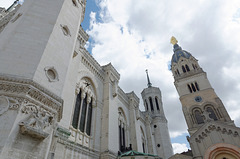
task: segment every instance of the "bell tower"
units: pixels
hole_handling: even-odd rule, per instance
[[[148,143],[148,147],[149,153],[153,153],[163,158],[168,158],[172,156],[173,152],[168,129],[167,120],[165,116],[163,108],[161,92],[159,88],[157,87],[153,87],[150,81],[149,75],[148,74],[148,70],[146,70],[148,85],[147,83],[148,88],[145,88],[141,93],[145,108],[146,114],[147,129]]]
[[[204,158],[208,149],[215,147],[220,143],[231,144],[237,147],[240,146],[239,130],[231,119],[221,100],[217,95],[211,85],[207,77],[207,75],[200,66],[197,59],[188,52],[184,50],[177,44],[178,42],[173,36],[170,41],[173,45],[173,54],[171,62],[171,69],[173,74],[174,80],[174,84],[176,88],[179,95],[182,106],[183,113],[187,124],[190,137],[187,138],[189,142],[193,152],[194,157],[198,159]]]

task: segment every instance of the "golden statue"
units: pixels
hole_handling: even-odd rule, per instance
[[[170,42],[174,45],[178,43],[177,39],[173,36],[172,35],[171,40]]]

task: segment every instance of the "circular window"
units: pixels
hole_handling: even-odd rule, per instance
[[[54,67],[46,67],[45,69],[45,73],[50,82],[58,81],[59,79],[58,78],[58,74]]]
[[[157,147],[160,147],[160,144],[157,144]]]
[[[64,35],[69,36],[71,36],[69,28],[65,25],[60,25],[62,29]]]
[[[56,76],[53,70],[49,69],[48,71],[47,69],[47,73],[49,77],[50,78],[54,80],[56,77]]]
[[[154,128],[157,128],[157,125],[154,125]]]

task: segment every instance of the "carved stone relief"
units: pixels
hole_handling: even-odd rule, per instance
[[[54,122],[54,114],[49,111],[40,107],[25,100],[23,108],[21,110],[22,113],[25,114],[29,114],[29,116],[25,119],[19,123],[20,128],[20,132],[23,134],[27,134],[35,138],[43,139],[47,137],[49,134],[45,132],[44,131],[45,128],[53,124]]]
[[[10,97],[4,96],[0,96],[0,115],[1,115],[7,111],[9,109],[18,109],[20,104],[19,105],[19,101],[16,99]]]

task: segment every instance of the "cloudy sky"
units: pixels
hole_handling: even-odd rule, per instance
[[[85,19],[82,25],[90,36],[90,40],[86,47],[98,62],[102,65],[108,64],[110,61],[121,75],[119,86],[126,92],[134,91],[140,99],[140,93],[147,85],[145,70],[149,70],[150,79],[153,86],[161,88],[165,113],[168,120],[169,129],[175,153],[187,150],[187,142],[185,138],[187,134],[187,128],[181,108],[178,95],[173,83],[174,82],[172,74],[168,67],[173,53],[170,38],[174,35],[178,40],[180,45],[183,49],[188,51],[199,60],[199,64],[207,74],[211,84],[217,94],[222,100],[231,117],[237,126],[240,126],[240,101],[238,100],[240,93],[240,0],[199,0],[195,1],[185,0],[153,0],[149,1],[143,0],[88,0]],[[9,6],[13,0],[1,0],[0,6]],[[143,111],[142,102],[140,106]]]

